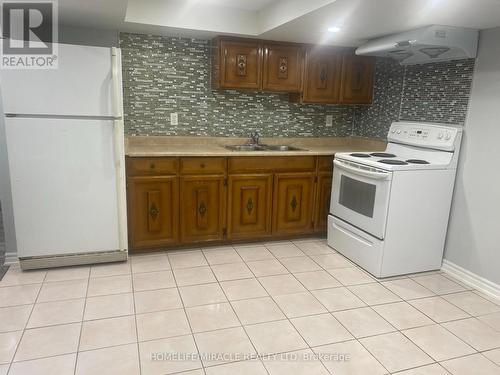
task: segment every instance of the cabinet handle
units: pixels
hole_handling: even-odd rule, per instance
[[[242,54],[238,54],[237,57],[237,75],[240,76],[246,76],[247,74],[247,56]]]
[[[320,78],[321,82],[324,82],[325,81],[327,77],[327,73],[325,68],[323,68],[320,73]]]
[[[203,217],[206,214],[207,210],[206,206],[205,206],[204,202],[201,202],[198,208],[198,210],[199,214]]]
[[[287,79],[288,77],[288,58],[286,57],[280,57],[279,59],[278,78],[283,79]]]
[[[247,202],[247,205],[246,206],[248,214],[250,215],[254,207],[252,198],[249,198]]]
[[[290,204],[291,207],[293,212],[295,212],[296,208],[297,208],[298,204],[297,200],[295,196],[293,196]]]
[[[149,215],[155,220],[159,214],[160,211],[159,210],[154,203],[152,204],[151,205],[149,211]]]
[[[352,87],[353,90],[361,90],[362,86],[362,74],[363,76],[362,70],[362,66],[358,65],[355,66],[354,81]]]
[[[320,63],[319,66],[320,70],[319,79],[318,88],[323,89],[327,89],[328,67],[326,63]]]

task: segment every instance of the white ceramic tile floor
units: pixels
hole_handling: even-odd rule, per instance
[[[198,375],[343,375],[360,374],[439,375],[500,374],[500,302],[483,296],[440,271],[382,280],[375,279],[326,245],[324,239],[309,239],[175,251],[131,256],[129,262],[24,272],[13,266],[0,283],[0,375],[49,374],[67,375],[108,374],[142,375],[159,374]]]

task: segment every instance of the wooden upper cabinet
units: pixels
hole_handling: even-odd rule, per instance
[[[225,195],[224,180],[224,176],[189,176],[185,177],[181,177],[180,188],[180,224],[181,240],[185,242],[193,242],[222,240],[225,221],[225,203],[226,199]]]
[[[297,45],[273,43],[265,43],[263,48],[264,52],[263,71],[263,90],[270,91],[297,92],[301,91],[302,73],[302,50],[301,46]]]
[[[340,93],[340,102],[346,104],[371,104],[373,96],[373,85],[375,60],[374,57],[349,55],[343,55],[341,88]]]
[[[328,48],[316,48],[312,47],[307,50],[305,64],[304,89],[302,98],[302,102],[307,103],[338,103],[340,90],[341,76],[341,65],[342,61],[340,53],[334,49]]]
[[[315,173],[279,173],[274,176],[274,197],[273,220],[273,233],[278,235],[299,234],[306,234],[313,230],[313,210],[314,186]]]
[[[230,39],[226,40],[217,38],[214,41],[212,81],[215,88],[224,88],[247,89],[260,90],[262,87],[262,46],[259,41],[247,40],[236,40]]]
[[[273,174],[258,174],[256,175],[233,175],[229,176],[228,197],[228,238],[233,239],[247,239],[271,236],[272,232],[271,213],[272,215],[272,188]]]
[[[175,244],[178,242],[179,202],[179,188],[177,176],[137,176],[128,178],[128,203],[129,237],[130,244],[132,249],[143,248],[150,248]]]

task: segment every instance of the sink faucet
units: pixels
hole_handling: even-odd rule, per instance
[[[258,132],[257,131],[255,132],[250,134],[251,145],[252,144],[258,145],[259,143],[259,141],[260,137]]]

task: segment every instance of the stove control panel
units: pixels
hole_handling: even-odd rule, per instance
[[[442,150],[451,151],[455,150],[455,142],[460,140],[459,136],[463,130],[459,127],[455,127],[447,125],[433,124],[410,122],[393,122],[388,135],[388,141],[395,143],[399,143]]]

